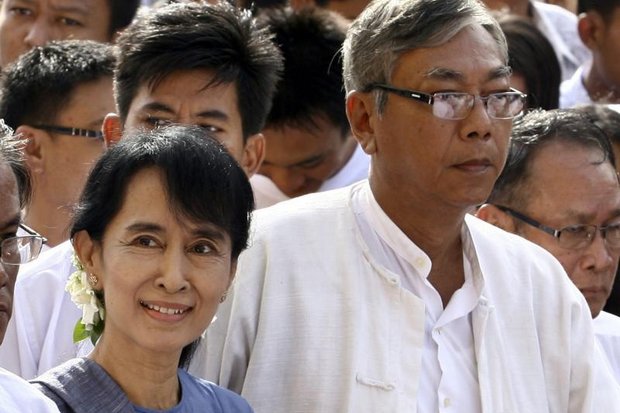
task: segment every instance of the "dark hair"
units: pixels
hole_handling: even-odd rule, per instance
[[[600,150],[602,154],[600,163],[608,162],[615,168],[615,157],[609,140],[603,131],[593,122],[591,118],[575,109],[558,109],[550,111],[538,110],[531,111],[514,124],[512,132],[508,156],[505,167],[497,180],[487,202],[520,209],[524,208],[527,201],[528,188],[531,164],[537,153],[550,143],[559,142],[566,144],[578,145],[583,148]]]
[[[65,105],[69,102],[76,87],[87,82],[94,81],[106,76],[112,76],[115,60],[112,46],[92,41],[82,40],[66,40],[53,42],[32,49],[21,56],[4,70],[0,84],[1,95],[0,100],[0,115],[10,127],[15,129],[23,124],[53,123]]]
[[[561,68],[553,47],[544,34],[528,19],[513,15],[502,14],[497,16],[500,26],[505,34],[508,46],[509,64],[513,70],[513,74],[519,74],[524,77],[527,88],[527,108],[555,109],[559,107],[559,91],[561,80]]]
[[[8,164],[16,178],[19,193],[20,207],[22,208],[26,207],[31,197],[31,183],[29,170],[24,160],[24,155],[23,148],[26,142],[18,136],[15,136],[12,129],[5,124],[0,118],[0,162],[5,162]]]
[[[140,5],[140,0],[107,0],[110,13],[109,34],[111,38],[118,32],[128,26],[133,20]]]
[[[577,9],[577,14],[584,13],[592,11],[598,12],[607,24],[613,16],[614,9],[620,6],[620,0],[578,0]]]
[[[226,231],[231,239],[231,259],[235,260],[247,245],[251,213],[254,203],[251,187],[244,172],[227,150],[206,131],[200,127],[175,125],[159,128],[148,132],[140,131],[123,139],[102,155],[95,165],[87,180],[77,208],[71,230],[71,239],[79,231],[85,230],[93,240],[101,241],[108,225],[121,209],[129,182],[136,173],[147,168],[155,168],[161,171],[169,202],[173,211],[194,221],[206,221]],[[179,365],[184,368],[188,366],[198,341],[194,341],[183,349]]]
[[[249,11],[238,9],[227,3],[221,2],[215,5],[208,4],[182,3],[165,6],[139,18],[121,34],[118,40],[120,50],[118,66],[115,75],[115,95],[121,121],[125,122],[131,103],[141,86],[154,87],[167,76],[177,71],[199,69],[215,72],[213,81],[204,87],[222,83],[235,83],[239,110],[242,121],[244,138],[257,133],[262,129],[271,105],[271,101],[282,65],[282,59],[278,49],[271,40],[268,31],[257,29],[254,19]]]
[[[603,104],[590,104],[592,105],[587,105],[575,107],[576,110],[587,115],[591,118],[592,122],[596,124],[599,128],[603,130],[612,144],[620,144],[620,113]]]
[[[321,116],[335,126],[339,127],[344,138],[349,135],[350,128],[345,109],[345,95],[342,74],[341,48],[346,35],[347,21],[337,13],[315,8],[307,8],[297,12],[289,7],[266,9],[258,16],[259,25],[266,27],[274,34],[274,41],[281,50],[284,60],[284,69],[282,77],[278,83],[271,110],[267,119],[267,126],[272,127],[282,127],[287,126],[312,130],[317,127],[314,117]]]

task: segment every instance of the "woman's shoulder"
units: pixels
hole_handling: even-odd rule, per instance
[[[182,388],[182,404],[195,404],[204,408],[205,402],[215,412],[248,413],[254,412],[246,400],[239,395],[231,391],[206,380],[191,375],[184,370],[179,369],[179,377]]]

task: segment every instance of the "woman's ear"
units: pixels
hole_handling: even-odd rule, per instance
[[[377,148],[374,127],[374,121],[378,116],[375,109],[374,97],[372,93],[364,93],[356,91],[352,91],[347,95],[346,104],[346,112],[348,117],[352,132],[362,148],[367,154],[371,155],[376,152]]]
[[[76,233],[73,238],[72,241],[75,253],[87,273],[96,275],[100,280],[102,275],[102,271],[100,251],[100,243],[91,238],[87,231],[83,230]]]
[[[479,207],[475,215],[479,218],[504,230],[515,234],[516,229],[515,224],[513,217],[508,214],[500,209],[496,206],[492,204],[484,204]]]

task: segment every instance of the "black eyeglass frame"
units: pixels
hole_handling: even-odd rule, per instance
[[[10,237],[0,241],[0,263],[4,265],[21,265],[22,263],[17,264],[13,263],[9,263],[2,261],[2,250],[1,246],[5,241],[13,239],[26,238],[37,238],[41,240],[41,247],[46,244],[48,240],[40,234],[31,228],[22,223],[17,226],[29,235],[24,236],[20,236]],[[37,258],[41,250],[39,248],[39,250],[33,259]]]
[[[99,139],[103,139],[104,136],[102,132],[94,130],[82,128],[68,127],[53,125],[42,124],[40,125],[35,125],[32,127],[39,129],[58,134],[70,136],[76,136],[90,138]]]
[[[572,225],[559,229],[555,229],[545,225],[530,217],[508,207],[499,205],[494,205],[500,210],[542,231],[555,237],[559,242],[562,231],[577,227],[584,227],[595,228],[595,233],[599,231],[605,240],[606,238],[608,225],[603,226],[593,225]],[[588,239],[592,242],[593,238]],[[575,249],[579,249],[576,246]],[[620,248],[619,246],[614,248]]]
[[[527,95],[511,87],[508,92],[499,92],[491,93],[486,96],[475,95],[463,92],[438,92],[430,94],[413,90],[398,88],[389,84],[373,83],[366,88],[366,91],[370,91],[374,89],[378,89],[393,93],[399,96],[419,101],[432,106],[436,95],[442,95],[446,94],[457,95],[467,95],[480,98],[485,105],[485,111],[487,107],[487,101],[490,97],[498,95],[510,95],[519,97],[523,105],[520,111],[512,117],[496,117],[489,114],[489,116],[495,119],[514,119],[523,113],[523,109],[525,106]],[[441,119],[454,120],[460,120],[464,118],[443,118]],[[473,107],[469,109],[471,111]]]

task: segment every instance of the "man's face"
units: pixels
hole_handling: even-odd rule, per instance
[[[552,142],[537,154],[531,164],[527,207],[521,212],[550,227],[558,229],[577,224],[605,225],[620,222],[620,190],[615,170],[609,162],[600,163],[603,157],[602,152],[564,143]],[[593,318],[598,315],[610,294],[616,271],[620,251],[609,249],[599,231],[590,245],[580,249],[566,249],[559,246],[556,238],[530,225],[518,223],[517,230],[520,235],[538,244],[550,252],[558,259],[573,282],[584,295],[589,305]]]
[[[70,213],[77,201],[92,165],[105,149],[103,140],[95,138],[76,136],[71,136],[39,130],[40,133],[45,134],[42,145],[43,163],[41,174],[36,177],[39,183],[35,191],[43,190],[46,194],[42,201],[49,203],[49,208],[64,209]],[[68,104],[61,110],[56,119],[54,126],[88,129],[96,131],[101,131],[103,120],[107,114],[115,110],[112,88],[112,77],[104,77],[95,81],[84,83],[76,87]]]
[[[596,48],[593,52],[593,58],[596,63],[594,67],[598,69],[599,75],[609,87],[614,89],[616,93],[620,92],[620,59],[617,57],[620,56],[620,7],[616,7],[610,17],[606,20],[601,18],[598,20],[601,28],[595,38]]]
[[[20,212],[19,197],[16,179],[12,171],[8,165],[4,160],[0,160],[0,242],[8,238],[15,236],[20,222]],[[8,265],[0,263],[0,344],[2,343],[4,336],[12,311],[13,294],[18,267],[13,265]]]
[[[82,39],[108,42],[112,39],[109,32],[110,16],[108,0],[1,0],[0,11],[0,66],[4,67],[15,60],[21,55],[34,47],[43,45],[53,40],[76,39]]]
[[[274,182],[283,193],[290,197],[295,197],[317,191],[324,182],[340,170],[348,160],[355,147],[355,141],[349,136],[344,136],[340,127],[331,123],[326,117],[316,116],[314,120],[317,127],[311,130],[304,128],[286,126],[277,128],[267,127],[263,130],[267,146],[265,158],[261,167],[259,173],[268,177]]]
[[[447,120],[433,116],[431,105],[389,93],[384,112],[381,116],[372,115],[370,120],[375,148],[371,164],[371,184],[375,193],[399,194],[399,198],[435,209],[455,208],[460,211],[485,201],[505,162],[512,121],[489,118],[483,102],[477,99],[469,115],[462,120]],[[393,86],[431,94],[437,92],[461,92],[484,96],[496,92],[509,91],[509,80],[504,62],[493,37],[481,27],[467,27],[446,43],[438,47],[417,49],[404,53],[398,60],[390,82]],[[465,56],[463,50],[469,51]]]
[[[238,107],[236,89],[233,83],[220,84],[206,87],[214,76],[207,70],[188,70],[174,72],[166,77],[154,87],[144,85],[140,87],[130,106],[124,126],[126,131],[138,128],[150,129],[170,123],[200,126],[213,132],[215,137],[222,143],[236,160],[243,165],[244,149],[242,122]]]

